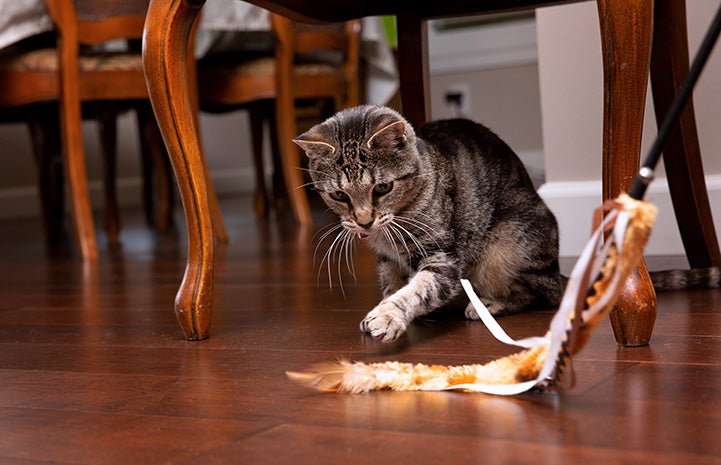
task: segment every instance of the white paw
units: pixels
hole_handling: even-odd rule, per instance
[[[485,305],[489,313],[493,315],[503,311],[504,307],[497,301],[490,299],[485,298],[481,298],[482,303]],[[469,303],[465,310],[465,318],[472,320],[478,320],[481,318],[472,303]]]
[[[384,301],[369,312],[360,325],[361,331],[371,334],[375,339],[380,339],[384,342],[389,342],[395,340],[405,332],[408,324],[404,313],[395,305]]]
[[[477,320],[481,319],[472,303],[469,303],[466,308],[465,311],[465,317],[470,320]]]

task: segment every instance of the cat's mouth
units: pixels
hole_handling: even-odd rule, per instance
[[[358,233],[358,237],[361,239],[364,239],[368,237],[370,235],[366,233]]]

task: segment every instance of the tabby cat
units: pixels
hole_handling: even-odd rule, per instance
[[[362,321],[361,330],[389,342],[403,334],[411,321],[438,308],[454,304],[461,295],[460,278],[468,278],[490,312],[496,315],[513,313],[536,307],[551,308],[559,304],[563,288],[558,261],[558,228],[554,216],[537,194],[521,161],[507,144],[486,127],[465,119],[444,120],[426,124],[416,132],[400,114],[387,107],[367,105],[344,110],[294,140],[308,155],[312,184],[328,206],[340,217],[343,228],[336,242],[347,243],[358,237],[375,251],[383,299]],[[469,304],[465,311],[468,318],[478,318]]]

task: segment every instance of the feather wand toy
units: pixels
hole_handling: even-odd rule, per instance
[[[629,194],[623,194],[604,205],[608,213],[584,249],[571,274],[561,303],[545,336],[514,341],[500,327],[475,294],[469,282],[462,279],[462,284],[480,317],[494,336],[503,342],[521,347],[523,351],[484,364],[445,366],[393,362],[369,363],[343,361],[318,364],[303,372],[287,372],[289,378],[299,383],[322,391],[335,392],[366,393],[372,390],[455,390],[502,395],[514,395],[533,389],[551,389],[558,386],[563,376],[571,374],[571,358],[585,346],[597,324],[610,312],[617,300],[624,282],[640,262],[657,213],[656,207],[643,199],[664,146],[674,129],[721,31],[721,10],[720,6],[649,152],[633,182]],[[572,377],[566,384],[573,385]]]

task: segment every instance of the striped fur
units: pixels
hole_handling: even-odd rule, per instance
[[[649,273],[656,292],[675,291],[697,289],[708,289],[721,287],[721,268],[717,267],[712,267],[708,268],[701,268],[686,270],[673,270],[655,271]]]

